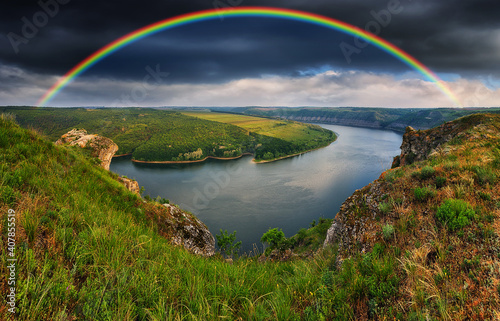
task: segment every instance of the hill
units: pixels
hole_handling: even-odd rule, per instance
[[[500,113],[500,108],[479,108],[463,109],[443,108],[432,109],[404,108],[370,108],[348,107],[316,108],[281,108],[250,107],[246,108],[233,108],[231,112],[279,118],[305,122],[331,124],[372,128],[379,129],[386,129],[403,132],[407,126],[411,126],[417,129],[429,129],[461,117],[477,113]]]
[[[209,157],[227,159],[239,157],[245,154],[253,154],[256,161],[264,160],[268,161],[304,152],[328,145],[336,138],[333,132],[312,125],[286,121],[278,122],[264,118],[260,119],[263,124],[279,127],[282,135],[270,135],[238,126],[238,121],[231,123],[209,120],[182,114],[177,111],[146,108],[106,108],[96,109],[72,108],[0,107],[0,112],[15,114],[17,123],[26,128],[33,128],[46,135],[48,139],[55,141],[63,134],[75,128],[82,128],[90,132],[112,139],[118,146],[118,155],[131,155],[133,161],[148,162],[186,162],[201,161]],[[291,131],[295,136],[289,140],[286,134]],[[234,118],[247,117],[239,115],[229,115]]]
[[[500,117],[493,115],[472,115],[426,131],[408,129],[404,136],[402,153],[394,162],[394,167],[371,184],[355,192],[343,205],[327,232],[328,220],[289,239],[281,239],[278,247],[267,257],[257,255],[228,261],[220,254],[204,257],[174,243],[176,233],[190,231],[181,223],[196,219],[187,213],[175,216],[169,207],[150,201],[145,202],[118,182],[117,177],[100,166],[85,149],[63,145],[58,147],[33,132],[23,129],[3,115],[0,119],[0,195],[2,258],[0,286],[2,293],[14,294],[18,320],[71,320],[82,319],[111,320],[210,320],[224,318],[235,320],[385,320],[492,320],[500,318],[500,225]],[[9,297],[4,296],[0,313],[13,319],[8,310]],[[16,257],[15,274],[11,277],[8,257]],[[9,240],[12,229],[11,221],[15,222],[15,241]],[[317,246],[326,237],[324,248],[314,251]],[[308,255],[296,256],[306,248]],[[14,292],[8,282],[14,278]],[[274,242],[270,233],[267,240]]]

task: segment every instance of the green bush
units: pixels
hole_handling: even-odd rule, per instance
[[[423,187],[421,188],[416,188],[414,189],[414,193],[415,199],[421,202],[423,202],[430,198],[435,196],[435,191],[427,187]]]
[[[448,199],[439,207],[436,214],[436,218],[443,224],[447,226],[450,231],[458,230],[470,224],[470,221],[474,219],[476,215],[474,210],[467,202],[463,200],[453,199]]]
[[[392,210],[392,204],[389,202],[383,202],[379,203],[378,207],[381,212],[385,214]]]
[[[382,230],[384,239],[387,240],[389,240],[393,238],[394,234],[394,226],[391,224],[387,224],[383,226]]]
[[[284,233],[281,229],[275,228],[271,229],[269,229],[261,238],[261,242],[270,244],[270,250],[278,248],[281,250],[288,243]]]
[[[440,188],[444,186],[446,183],[447,179],[444,177],[439,176],[435,178],[435,182],[436,188]]]
[[[8,205],[13,205],[16,201],[19,196],[20,196],[19,193],[9,186],[0,186],[0,202],[2,202]]]
[[[380,243],[376,243],[373,247],[372,252],[373,254],[376,258],[381,257],[385,250],[385,248],[384,244]]]
[[[222,253],[227,257],[232,257],[232,256],[237,254],[240,248],[242,243],[241,241],[234,243],[234,242],[236,238],[236,231],[230,234],[228,234],[227,230],[224,230],[220,229],[220,234],[217,234],[216,237],[217,241],[217,245]]]
[[[420,178],[423,179],[427,179],[431,177],[435,174],[435,169],[433,167],[429,166],[426,166],[422,168],[420,172]]]
[[[494,172],[490,169],[477,166],[473,166],[475,167],[472,167],[472,170],[476,175],[477,182],[481,185],[489,184],[492,185],[496,182],[497,178]]]

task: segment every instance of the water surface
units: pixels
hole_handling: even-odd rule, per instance
[[[192,164],[138,164],[124,158],[113,159],[110,170],[137,180],[141,186],[145,186],[145,193],[153,197],[158,196],[165,198],[196,215],[206,224],[214,235],[219,233],[219,229],[226,229],[230,232],[237,230],[237,239],[243,241],[242,249],[249,252],[255,243],[261,248],[260,238],[269,228],[280,227],[288,238],[301,228],[308,227],[311,222],[321,217],[334,218],[344,200],[355,191],[373,181],[385,170],[390,168],[393,157],[399,154],[402,138],[401,134],[389,131],[331,125],[321,125],[339,134],[338,140],[327,147],[292,158],[264,164],[253,164],[251,156],[229,161],[215,160]]]

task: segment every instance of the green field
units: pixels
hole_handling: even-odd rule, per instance
[[[281,139],[294,143],[302,143],[317,139],[324,139],[325,130],[318,126],[304,123],[289,121],[283,121],[266,118],[226,113],[199,111],[201,112],[191,111],[182,113],[189,116],[196,117],[207,120],[215,121],[235,125],[258,134]]]

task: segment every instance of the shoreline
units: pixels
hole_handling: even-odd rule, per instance
[[[207,159],[226,160],[233,160],[238,159],[244,156],[250,156],[254,154],[250,153],[243,153],[242,155],[234,157],[226,158],[212,156],[208,156],[204,158],[199,160],[183,161],[141,161],[132,159],[132,162],[138,163],[155,164],[183,164],[196,163],[200,163],[206,161]]]
[[[258,164],[270,163],[273,162],[297,156],[314,151],[327,147],[331,144],[337,140],[335,140],[333,141],[327,145],[319,147],[309,150],[294,154],[280,157],[275,159],[269,160],[255,161],[255,159],[252,160],[253,163]]]
[[[227,158],[211,156],[208,156],[204,158],[199,160],[183,161],[143,161],[131,159],[131,161],[135,163],[152,164],[185,164],[200,163],[206,161],[207,159],[226,160],[233,160],[241,158],[244,156],[254,156],[254,153],[244,153],[239,156]],[[338,135],[339,134],[335,133],[336,137],[335,139],[326,145],[315,148],[294,154],[290,155],[283,156],[275,159],[270,160],[266,160],[256,161],[254,157],[252,160],[252,163],[259,164],[269,163],[289,158],[297,156],[314,151],[327,147],[333,143],[338,139]],[[130,156],[133,154],[125,154],[113,156],[113,158],[116,157]]]
[[[127,154],[115,155],[114,154],[112,158],[119,157],[130,156],[133,154],[131,153]]]

